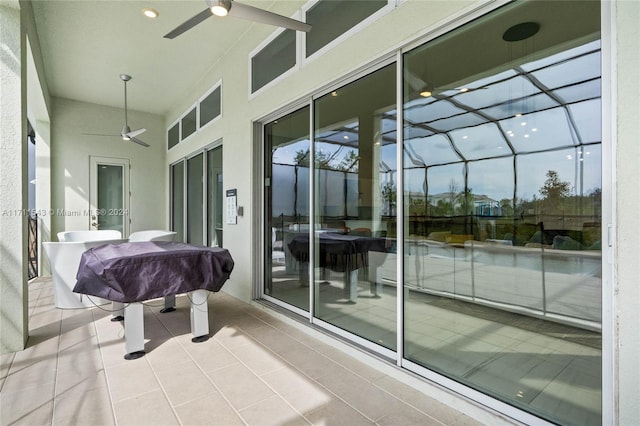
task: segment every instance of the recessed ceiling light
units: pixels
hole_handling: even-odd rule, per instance
[[[425,90],[419,93],[420,95],[421,96],[426,98],[431,96],[432,94],[433,93],[429,90]]]
[[[155,18],[159,16],[159,14],[155,9],[151,8],[143,8],[142,11],[145,16],[149,18]]]

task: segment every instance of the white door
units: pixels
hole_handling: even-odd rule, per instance
[[[129,212],[130,191],[129,186],[129,177],[130,163],[128,159],[90,156],[90,229],[111,230],[119,230],[124,238],[128,237],[130,217]]]

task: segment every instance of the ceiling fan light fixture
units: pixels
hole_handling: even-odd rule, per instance
[[[231,1],[227,0],[211,0],[213,1],[208,1],[211,11],[214,15],[222,17],[227,15],[231,7]]]
[[[152,19],[158,17],[159,15],[159,14],[156,9],[150,8],[143,8],[142,11],[145,16]]]

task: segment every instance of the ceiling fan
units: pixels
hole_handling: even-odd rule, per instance
[[[120,133],[121,134],[101,134],[83,133],[87,135],[100,136],[120,136],[123,140],[127,140],[136,143],[145,147],[149,147],[150,145],[136,137],[146,131],[146,129],[142,128],[134,130],[131,130],[128,124],[127,113],[127,83],[132,77],[126,74],[121,74],[120,77],[124,84],[124,108],[125,118],[124,125]]]
[[[206,0],[207,5],[206,9],[187,20],[165,35],[164,38],[172,39],[178,36],[197,25],[206,19],[213,15],[220,16],[229,16],[234,17],[299,31],[308,32],[311,30],[311,25],[303,22],[280,15],[258,8],[231,0]]]

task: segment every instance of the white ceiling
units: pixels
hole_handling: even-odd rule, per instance
[[[33,0],[33,9],[40,43],[47,82],[51,96],[61,97],[116,107],[123,107],[123,84],[119,76],[124,73],[133,76],[128,86],[128,108],[164,115],[171,110],[216,61],[253,26],[268,26],[230,17],[221,18],[212,16],[194,28],[173,40],[166,39],[162,36],[187,19],[206,8],[205,0],[116,0],[104,1],[82,0]],[[304,1],[242,0],[244,3],[290,17],[300,8]],[[154,19],[147,18],[141,13],[144,7],[156,8],[160,15]]]

